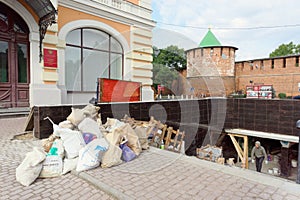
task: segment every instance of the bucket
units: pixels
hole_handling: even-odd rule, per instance
[[[271,174],[273,174],[273,169],[269,168],[271,169],[268,169],[268,173]]]
[[[292,167],[296,168],[297,166],[297,160],[293,160],[295,159],[291,160],[291,163]]]
[[[279,173],[278,168],[273,168],[273,171],[274,175],[279,175]]]

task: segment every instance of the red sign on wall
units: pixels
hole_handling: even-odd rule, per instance
[[[137,82],[126,81],[120,80],[115,80],[102,78],[98,78],[98,90],[97,92],[98,102],[123,102],[136,101],[140,101],[141,97],[141,83]]]
[[[50,67],[57,68],[57,50],[49,49],[45,49],[45,48],[43,49],[44,55],[44,67]]]

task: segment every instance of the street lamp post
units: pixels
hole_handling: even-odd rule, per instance
[[[299,139],[298,144],[298,163],[297,168],[298,166],[297,173],[297,178],[296,183],[300,184],[300,121],[299,119],[296,123],[296,126],[298,130],[298,135]]]

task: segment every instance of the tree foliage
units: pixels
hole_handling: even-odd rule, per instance
[[[176,46],[173,45],[169,46],[164,49],[158,49],[157,47],[153,47],[153,63],[165,65],[167,67],[175,69],[178,71],[185,69],[186,69],[186,57],[185,52],[183,48],[179,48]]]
[[[184,49],[181,49],[176,46],[172,45],[164,49],[158,49],[158,48],[154,46],[153,49],[153,81],[154,84],[158,84],[166,86],[167,88],[171,88],[172,87],[172,83],[178,76],[178,71],[180,71],[184,69],[186,69],[186,58]]]
[[[297,44],[293,44],[293,42],[291,42],[287,44],[281,44],[279,47],[269,54],[269,56],[270,58],[275,57],[291,55],[299,54],[300,52],[300,44],[296,45]]]
[[[177,79],[178,75],[178,72],[175,70],[169,68],[165,66],[160,64],[155,64],[154,62],[153,67],[153,83],[156,84],[163,85],[168,88],[171,88],[173,80]]]

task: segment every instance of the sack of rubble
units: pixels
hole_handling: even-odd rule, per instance
[[[84,140],[81,132],[68,129],[60,129],[56,131],[60,136],[63,142],[64,150],[65,148],[65,153],[67,158],[70,159],[77,157],[79,154],[79,150],[83,148],[85,146],[85,142]]]
[[[83,133],[82,136],[83,134],[83,138],[85,142],[85,144],[87,144],[91,142],[91,141],[97,138],[94,134],[90,133]]]
[[[41,149],[37,147],[34,147],[32,152],[27,153],[25,158],[22,162],[16,169],[16,180],[20,183],[25,186],[28,186],[34,182],[39,175],[42,169],[42,163],[45,159],[46,157],[46,153]]]
[[[120,121],[117,119],[111,118],[107,118],[107,120],[105,124],[102,126],[107,130],[105,131],[111,132],[120,127],[124,125],[125,123]]]
[[[56,136],[52,134],[48,137],[49,138],[43,139],[41,140],[42,144],[43,147],[45,152],[48,153],[52,145],[56,138]]]
[[[69,120],[73,125],[78,126],[86,117],[91,118],[95,120],[97,119],[99,109],[101,108],[96,106],[89,104],[88,105],[81,109],[77,108],[71,108],[71,113],[67,118],[68,122]]]
[[[94,120],[90,118],[85,118],[83,121],[82,120],[78,126],[78,129],[83,133],[90,133],[94,135],[98,138],[102,138],[103,136],[103,135],[100,130],[97,122]]]
[[[128,141],[127,140],[127,145],[137,156],[142,152],[142,148],[140,144],[139,139],[137,135],[130,125],[128,124],[124,124],[124,125],[114,130],[115,131],[120,134],[121,138],[124,137],[126,137]]]
[[[107,140],[106,142],[105,138],[100,138],[102,139],[96,139],[92,141],[83,148],[80,150],[79,155],[76,171],[79,172],[95,168],[99,166],[103,155],[107,150],[109,146]]]
[[[122,151],[119,146],[120,140],[121,137],[119,133],[114,131],[115,132],[110,132],[104,135],[109,144],[108,150],[104,153],[102,158],[101,165],[102,168],[107,168],[118,165],[122,163],[121,157],[122,155]]]
[[[63,161],[63,168],[62,175],[64,175],[73,170],[75,170],[77,165],[78,161],[79,158],[77,156],[76,158],[70,159],[65,158]]]
[[[69,129],[74,130],[75,126],[74,124],[71,123],[73,122],[66,120],[64,121],[63,121],[58,124],[59,128],[65,128]]]
[[[92,104],[89,104],[83,108],[83,111],[86,117],[88,117],[96,121],[98,117],[98,112],[99,114],[100,107],[96,106]]]
[[[147,129],[146,127],[138,126],[135,128],[134,129],[134,130],[136,134],[137,135],[141,146],[143,150],[149,149],[149,146],[147,133]]]
[[[39,176],[41,178],[47,178],[60,176],[62,172],[63,166],[63,162],[64,152],[63,141],[60,139],[56,139],[53,143],[50,150],[46,156],[46,159],[43,161],[42,166],[43,166],[41,172]]]

